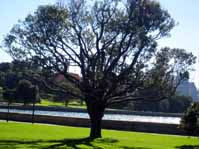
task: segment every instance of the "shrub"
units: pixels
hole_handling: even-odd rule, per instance
[[[199,103],[193,103],[187,110],[184,114],[181,120],[180,126],[186,131],[188,135],[195,135],[199,136]]]
[[[15,90],[7,89],[8,90],[4,90],[2,95],[3,95],[4,102],[5,101],[10,103],[13,102],[16,98],[16,91]]]
[[[16,91],[16,94],[17,102],[23,102],[24,104],[25,105],[29,103],[31,103],[39,101],[39,91],[38,87],[32,85],[30,81],[26,80],[21,80],[18,84]]]
[[[4,100],[3,99],[3,89],[4,88],[0,87],[0,101]]]
[[[69,102],[69,97],[66,93],[60,92],[58,92],[55,96],[54,101],[59,102],[64,102],[65,106],[67,106]]]

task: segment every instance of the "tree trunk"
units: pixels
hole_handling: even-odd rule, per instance
[[[90,103],[88,104],[87,102],[87,107],[88,113],[90,117],[90,137],[91,139],[100,138],[102,137],[101,132],[101,126],[102,118],[104,114],[104,110],[105,110],[104,106],[102,106],[102,104],[98,102],[94,102],[96,103]]]
[[[102,118],[96,118],[98,117],[94,118],[91,118],[90,123],[91,121],[90,130],[90,138],[94,139],[97,138],[101,138],[102,137],[101,132],[101,124]]]

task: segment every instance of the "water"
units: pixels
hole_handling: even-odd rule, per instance
[[[134,115],[116,114],[105,114],[103,118],[105,120],[111,120],[128,121],[146,122],[160,123],[169,124],[179,124],[180,122],[180,117],[175,117],[151,116],[146,116]],[[79,112],[70,112],[52,111],[46,111],[36,110],[35,113],[35,115],[42,115],[57,116],[66,117],[83,118],[88,119],[89,117],[87,113]],[[10,109],[10,113],[17,113],[32,114],[32,111],[30,110],[26,110]],[[7,112],[7,109],[0,109],[0,112]]]

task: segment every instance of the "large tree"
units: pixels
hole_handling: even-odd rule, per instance
[[[158,62],[162,59],[158,61],[157,40],[163,37],[168,36],[170,31],[175,25],[174,21],[166,10],[162,9],[160,5],[157,1],[149,0],[106,0],[94,1],[79,0],[75,1],[71,1],[63,5],[54,5],[40,6],[33,15],[28,15],[25,20],[14,26],[5,39],[5,44],[7,48],[7,52],[15,59],[29,59],[36,56],[41,65],[45,68],[64,75],[66,79],[72,83],[80,91],[75,93],[68,91],[67,93],[82,99],[86,102],[87,108],[91,123],[91,128],[90,137],[93,138],[101,137],[101,121],[106,107],[111,104],[131,100],[151,99],[156,100],[164,98],[168,96],[163,90],[162,86],[159,87],[159,94],[151,93],[146,95],[146,89],[149,89],[157,82],[153,81],[144,82],[149,79],[152,81],[150,73],[154,74],[155,67],[154,63]],[[187,67],[181,67],[179,74],[184,74],[188,66],[193,63],[194,59],[192,54],[188,54],[183,50],[184,58],[183,64]],[[80,71],[81,79],[74,76],[67,72],[70,64],[79,67]],[[171,79],[165,78],[168,82],[163,83],[171,88]],[[167,69],[163,69],[160,74],[165,73]],[[149,92],[156,92],[156,89],[153,89]],[[189,61],[191,63],[184,63],[185,61]],[[165,79],[161,77],[162,83]]]

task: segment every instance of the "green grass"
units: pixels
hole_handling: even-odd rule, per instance
[[[86,109],[86,105],[84,101],[82,105],[81,106],[80,102],[76,101],[71,101],[68,103],[68,107],[75,108],[81,108]]]
[[[41,99],[41,102],[36,104],[36,105],[43,106],[61,106],[64,107],[62,106],[66,107],[65,106],[64,102],[56,102],[48,100],[43,99],[42,101]]]
[[[41,106],[53,106],[62,107],[66,107],[64,102],[57,102],[44,99],[42,99],[41,102],[36,104],[36,105]],[[84,102],[82,106],[80,103],[81,102],[75,101],[70,101],[67,106],[67,107],[76,108],[86,108],[86,106]]]
[[[37,124],[19,123],[11,122],[8,123],[0,121],[0,149],[81,149],[90,148],[90,149],[94,148],[117,149],[199,149],[199,138],[178,136],[164,135],[153,134],[141,133],[130,132],[107,130],[103,130],[103,138],[92,141],[86,138],[89,133],[89,129],[85,128],[80,128],[60,126],[47,125]]]

